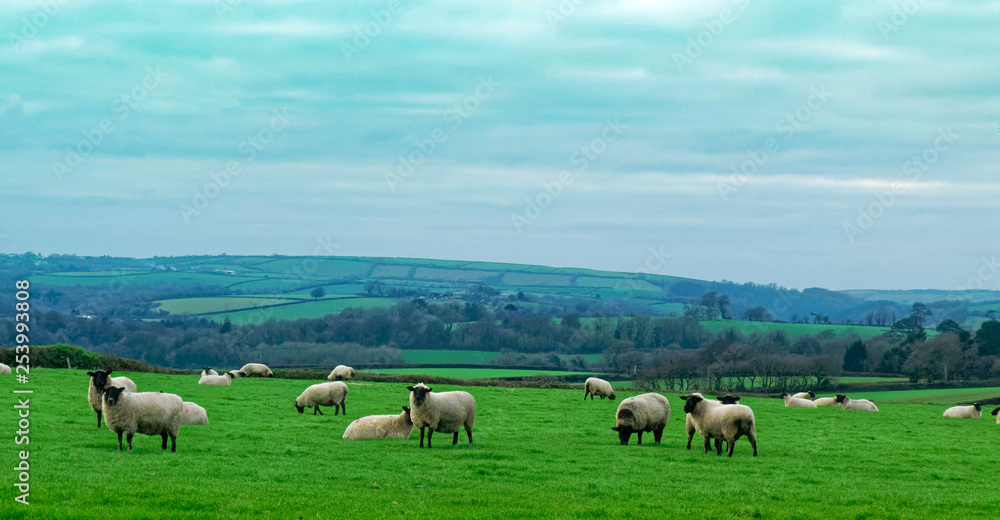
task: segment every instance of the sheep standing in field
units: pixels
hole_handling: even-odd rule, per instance
[[[836,407],[840,406],[835,397],[821,397],[823,398],[818,398],[813,401],[818,407]]]
[[[792,407],[815,408],[817,407],[816,403],[807,399],[801,398],[796,398],[785,393],[781,397],[785,403],[785,407]]]
[[[836,398],[836,402],[840,404],[844,410],[866,411],[873,412],[877,412],[879,411],[876,405],[871,401],[864,399],[851,399],[842,394],[837,394]]]
[[[7,374],[11,373],[11,369],[8,365],[1,363],[0,364],[0,374]]]
[[[243,375],[245,377],[273,377],[273,372],[266,365],[258,363],[247,363],[239,370]]]
[[[810,391],[806,392],[800,392],[793,395],[792,396],[793,398],[800,399],[805,399],[812,400],[816,397],[815,396],[814,392]]]
[[[211,368],[207,367],[204,367],[200,375],[203,377],[207,375],[211,375],[215,376],[219,375],[218,372]]]
[[[198,383],[198,384],[220,386],[231,386],[231,382],[233,378],[233,373],[227,373],[223,375],[202,375]]]
[[[168,435],[171,440],[171,451],[176,452],[176,439],[182,419],[183,409],[183,402],[179,395],[155,392],[127,393],[122,387],[112,386],[105,390],[102,401],[104,415],[107,427],[118,435],[119,450],[122,451],[122,435],[126,436],[129,451],[132,451],[132,439],[135,433],[153,436],[159,434],[162,438],[162,449],[166,450]]]
[[[319,406],[335,406],[335,415],[339,415],[342,410],[346,416],[346,397],[349,390],[347,385],[339,381],[335,382],[314,384],[309,387],[300,394],[295,400],[295,407],[300,414],[303,413],[305,408],[314,407],[314,415],[318,414],[324,415]]]
[[[686,413],[686,419],[685,428],[688,438],[686,449],[690,450],[693,437],[695,433],[702,435],[702,432],[699,425],[690,413]],[[707,403],[714,405],[735,404],[740,398],[728,394],[725,396],[717,398],[719,402],[708,400]],[[720,440],[716,438],[717,450],[719,449]],[[696,395],[701,397],[701,393],[695,393],[691,395]]]
[[[410,415],[415,427],[419,427],[421,434],[420,446],[422,449],[425,432],[425,428],[429,429],[427,436],[427,446],[431,449],[431,440],[433,432],[453,433],[453,445],[457,444],[459,431],[463,426],[469,439],[469,444],[473,444],[472,433],[475,419],[476,407],[476,400],[470,393],[463,391],[455,391],[436,393],[422,382],[414,386],[406,387],[410,392]]]
[[[743,436],[747,437],[753,448],[754,456],[757,456],[755,420],[753,412],[749,407],[740,404],[724,405],[720,406],[705,399],[699,393],[681,397],[685,402],[684,412],[691,414],[705,440],[705,454],[711,449],[710,439],[721,439],[727,443],[727,455],[732,457],[734,449],[735,441]],[[721,455],[721,444],[716,442],[716,453]]]
[[[943,412],[943,417],[960,418],[980,419],[982,407],[981,403],[974,403],[973,405],[963,406],[956,406],[949,408]]]
[[[633,432],[637,434],[637,444],[641,445],[642,433],[649,431],[653,432],[655,442],[659,444],[661,440],[663,431],[669,419],[671,410],[668,400],[663,395],[656,393],[647,393],[625,399],[619,404],[616,413],[616,426],[611,429],[617,431],[621,445],[627,445]]]
[[[362,417],[350,423],[343,434],[343,439],[358,440],[397,438],[409,439],[414,427],[410,413],[410,408],[403,406],[401,415],[377,415]]]
[[[104,371],[99,370],[86,373],[91,376],[88,393],[88,401],[92,409],[97,415],[98,427],[100,429],[103,410],[103,394],[106,388],[113,386],[118,386],[130,392],[136,392],[137,388],[134,382],[127,377],[122,376],[116,377],[110,377],[112,370]]]
[[[611,384],[607,381],[592,376],[585,381],[585,395],[584,400],[586,400],[588,396],[593,400],[594,396],[600,396],[602,400],[606,397],[612,400],[615,400],[615,393]]]
[[[345,380],[349,380],[353,379],[355,375],[355,371],[353,368],[343,365],[339,365],[334,368],[328,376],[327,379],[333,381],[333,380],[340,381]]]
[[[203,407],[192,402],[183,402],[181,421],[181,425],[208,425],[207,411]]]
[[[1000,408],[995,408],[992,413],[992,415],[997,416],[997,424],[1000,424],[1000,413]]]

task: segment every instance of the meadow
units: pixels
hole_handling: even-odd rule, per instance
[[[197,377],[128,373],[142,391],[174,392],[207,408],[210,425],[181,427],[176,454],[159,450],[159,437],[135,436],[133,452],[118,452],[115,434],[99,428],[86,400],[87,375],[81,370],[35,369],[31,375],[31,506],[13,503],[12,471],[7,470],[0,502],[0,518],[62,519],[211,518],[655,518],[996,518],[1000,482],[990,476],[996,464],[995,448],[1000,431],[990,415],[980,420],[942,419],[943,408],[966,397],[962,394],[934,398],[938,404],[880,404],[880,414],[849,412],[838,409],[786,409],[778,399],[744,399],[756,412],[760,457],[753,458],[746,440],[738,441],[733,459],[687,449],[681,400],[670,394],[673,413],[661,444],[621,446],[611,428],[617,401],[582,401],[582,390],[469,387],[479,403],[473,444],[450,445],[448,435],[436,435],[434,449],[418,449],[418,431],[409,440],[345,441],[340,437],[350,420],[364,415],[397,413],[407,402],[406,384],[351,382],[347,416],[297,414],[292,401],[311,381],[271,379],[239,379],[230,387],[198,386]],[[8,435],[0,453],[4,466],[12,468],[16,448]],[[16,417],[10,406],[0,413],[0,430],[13,432]],[[0,375],[0,390],[9,392],[15,381]],[[436,392],[458,388],[432,384]]]

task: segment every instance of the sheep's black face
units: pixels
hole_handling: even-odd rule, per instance
[[[406,416],[406,420],[407,424],[413,424],[412,421],[411,410],[409,407],[403,406],[402,408],[403,412],[405,412]]]
[[[740,398],[739,396],[735,396],[728,394],[716,398],[723,404],[726,405],[737,404]]]
[[[982,404],[980,403],[974,403],[973,405],[976,411],[981,411],[982,408]]]
[[[992,415],[998,415],[999,412],[1000,414],[1000,408],[995,408],[992,413]]]
[[[95,388],[103,390],[108,384],[109,378],[111,371],[103,371],[99,370],[94,372],[87,372],[93,379],[93,383]]]
[[[296,403],[295,406],[296,410],[297,408],[298,413],[302,414],[304,411],[304,407],[300,406]]]
[[[692,396],[687,396],[684,408],[684,413],[693,413],[696,407],[699,402],[703,401],[702,397],[691,395]]]
[[[617,431],[619,436],[620,444],[623,445],[627,445],[634,430],[628,425],[623,425],[621,426],[617,426],[612,428],[612,430]]]
[[[812,400],[813,398],[814,400],[815,396],[814,392],[811,391],[807,392],[807,393]]]
[[[839,403],[843,403],[846,398],[846,395],[841,394],[837,394],[835,400],[835,402]]]
[[[113,406],[117,403],[120,398],[121,394],[124,393],[124,388],[112,386],[107,388],[104,392],[106,402],[109,406]]]
[[[426,398],[426,396],[433,390],[425,386],[419,385],[415,387],[406,387],[414,394],[415,403],[419,404],[423,402]]]

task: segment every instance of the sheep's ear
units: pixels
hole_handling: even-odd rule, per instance
[[[735,401],[739,401],[741,397],[737,396],[732,399]]]
[[[87,374],[92,377],[94,377],[96,373],[88,371]]]
[[[403,406],[402,409],[403,411],[408,413],[410,412],[410,408],[405,406]]]
[[[717,396],[717,398],[716,399],[721,402],[722,401],[724,401],[724,396]]]
[[[431,392],[434,390],[431,388],[427,388],[427,392]]]
[[[679,399],[683,401],[685,401],[690,397],[686,395],[682,396],[679,396]]]
[[[408,385],[407,390],[412,392],[414,391],[414,387],[413,386],[409,386]]]

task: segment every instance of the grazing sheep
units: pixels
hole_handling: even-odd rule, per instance
[[[615,393],[612,386],[609,382],[598,378],[592,377],[585,380],[585,395],[584,399],[586,400],[588,396],[593,400],[594,396],[600,396],[602,400],[606,397],[612,400],[615,400]]]
[[[410,415],[415,427],[420,428],[421,436],[420,445],[422,449],[425,432],[425,428],[429,429],[427,436],[427,446],[431,449],[431,440],[433,432],[453,433],[453,445],[457,444],[459,431],[463,426],[469,439],[469,444],[473,444],[472,433],[475,419],[476,407],[476,400],[470,393],[463,391],[455,391],[436,393],[422,382],[414,386],[406,387],[410,392]]]
[[[663,431],[669,419],[671,410],[668,400],[663,395],[656,393],[647,393],[625,399],[619,404],[616,413],[616,426],[611,429],[617,431],[621,445],[627,445],[633,432],[637,433],[637,444],[641,445],[642,433],[649,431],[653,431],[655,443],[660,443]]]
[[[273,377],[272,371],[266,365],[258,363],[246,363],[239,371],[245,377]]]
[[[104,415],[107,427],[118,435],[119,450],[122,451],[122,435],[126,435],[129,451],[132,451],[132,439],[135,433],[153,436],[159,434],[162,438],[161,449],[166,450],[168,435],[171,440],[171,451],[176,452],[176,439],[182,419],[183,409],[183,402],[179,395],[155,392],[127,393],[122,387],[112,386],[105,390],[102,401]]]
[[[0,364],[0,374],[7,374],[11,373],[11,369],[8,365],[1,363]]]
[[[794,407],[815,408],[817,407],[816,403],[807,399],[801,398],[796,398],[785,393],[781,397],[785,403],[785,407]]]
[[[713,402],[705,399],[699,394],[680,396],[685,402],[684,412],[691,414],[705,440],[705,454],[711,448],[710,439],[721,439],[727,443],[727,455],[732,457],[734,449],[735,441],[743,436],[747,437],[753,448],[755,457],[757,453],[755,419],[752,411],[748,406],[736,404],[720,406]],[[721,444],[716,442],[716,453],[721,455]]]
[[[247,376],[243,373],[237,370],[232,370],[228,372],[233,378],[245,377]]]
[[[198,383],[199,384],[221,386],[230,386],[233,378],[234,377],[232,373],[227,373],[223,375],[202,375]]]
[[[355,375],[355,371],[353,368],[343,365],[339,365],[333,369],[327,378],[329,380],[335,380],[340,381],[353,379]]]
[[[215,376],[219,375],[218,372],[211,368],[207,367],[204,367],[200,375],[203,377],[206,375],[211,375]]]
[[[111,370],[105,371],[98,370],[93,372],[86,372],[91,376],[88,394],[88,401],[92,409],[97,414],[98,426],[100,429],[103,410],[103,393],[105,389],[111,386],[116,386],[121,387],[130,392],[136,392],[137,388],[134,382],[127,377],[122,376],[110,378]]]
[[[343,439],[360,440],[395,438],[409,439],[414,427],[410,414],[410,407],[402,407],[403,413],[396,415],[377,415],[362,417],[350,423],[343,434]]]
[[[800,392],[793,395],[792,396],[793,398],[802,399],[807,399],[811,400],[815,398],[815,396],[814,392],[810,391],[806,392]]]
[[[956,406],[949,408],[943,412],[943,417],[980,419],[981,417],[982,403],[974,403],[973,405],[963,406]]]
[[[879,411],[876,405],[871,401],[864,399],[851,399],[842,394],[837,394],[836,401],[841,404],[843,410],[848,410],[877,412]]]
[[[992,413],[992,415],[997,416],[997,424],[1000,424],[1000,414],[997,413],[1000,412],[1000,408],[995,408]]]
[[[821,397],[823,398],[818,398],[813,401],[818,407],[836,407],[840,406],[835,397]]]
[[[180,425],[204,425],[208,424],[207,411],[202,407],[193,402],[182,402],[183,406]]]
[[[295,401],[295,407],[300,414],[303,413],[305,408],[314,407],[314,415],[318,414],[324,415],[319,406],[335,406],[335,415],[339,415],[342,410],[346,416],[346,397],[349,390],[347,385],[343,382],[337,381],[335,382],[314,384],[303,391]]]

